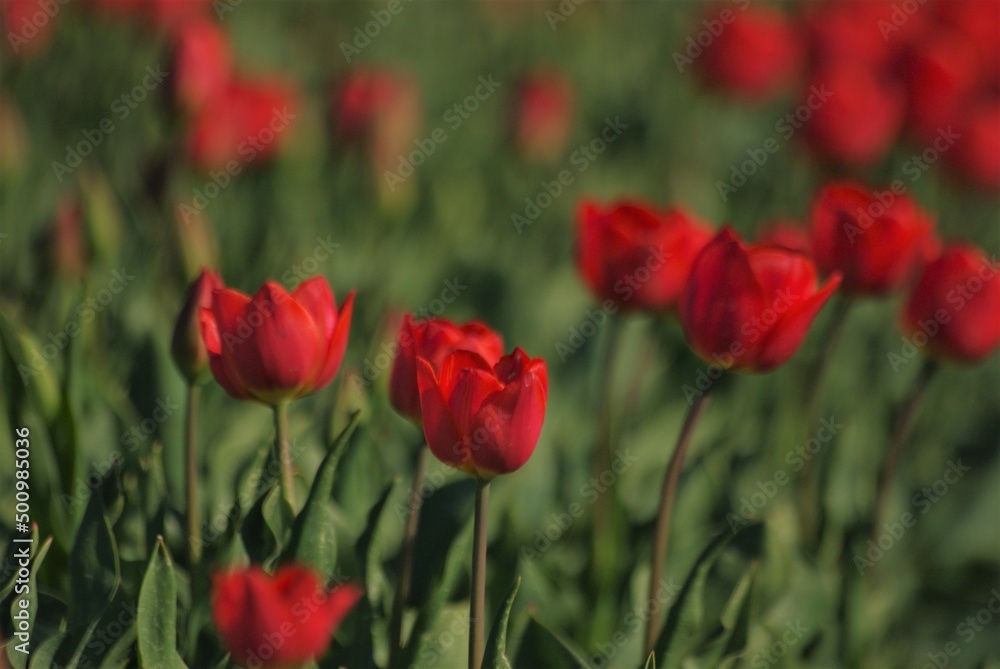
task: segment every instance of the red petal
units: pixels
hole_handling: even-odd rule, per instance
[[[792,306],[782,318],[778,320],[765,336],[755,356],[748,362],[754,371],[759,372],[770,371],[787,361],[798,349],[808,333],[809,328],[819,311],[841,283],[840,274],[834,274],[818,292]]]
[[[314,392],[320,390],[330,383],[336,374],[343,360],[347,347],[352,316],[355,292],[351,291],[348,295],[334,319],[335,323],[332,333],[329,337],[325,360],[316,377],[310,384],[306,392]]]
[[[448,405],[446,398],[430,364],[422,358],[416,360],[418,385],[420,390],[421,412],[424,434],[429,448],[438,459],[445,463],[474,475],[475,469],[469,451],[466,437],[461,433]]]

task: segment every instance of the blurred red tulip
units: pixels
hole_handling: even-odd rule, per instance
[[[808,3],[804,18],[813,65],[823,68],[832,65],[855,64],[869,67],[880,73],[885,73],[892,69],[900,52],[908,43],[919,38],[928,22],[924,12],[906,12],[897,0],[827,0]]]
[[[590,200],[584,200],[578,209],[577,234],[578,238],[577,261],[578,267],[588,286],[598,298],[613,301],[620,307],[635,309],[670,309],[675,307],[695,257],[712,237],[710,228],[685,210],[678,208],[658,211],[646,203],[622,201],[605,208]]]
[[[740,12],[729,8],[722,11],[734,12],[735,17],[714,40],[695,63],[698,72],[708,83],[730,93],[752,100],[766,99],[790,87],[798,76],[803,58],[803,43],[794,25],[784,13],[775,9],[750,6]],[[708,20],[718,20],[719,11],[714,11]]]
[[[171,73],[174,102],[184,111],[194,112],[201,108],[209,98],[222,92],[229,83],[232,73],[232,60],[227,37],[219,25],[209,19],[198,19],[186,23],[177,30],[174,36],[172,68]]]
[[[807,227],[795,221],[785,221],[781,220],[770,224],[764,227],[758,235],[756,243],[757,246],[776,246],[799,252],[808,255],[812,255],[812,239],[810,231]]]
[[[547,368],[543,360],[529,358],[520,348],[492,365],[477,353],[459,350],[446,357],[437,372],[429,361],[417,358],[417,377],[420,394],[424,434],[431,452],[443,462],[480,479],[488,479],[517,470],[526,463],[534,451],[543,424],[548,392]]]
[[[171,341],[171,356],[182,374],[189,383],[197,383],[206,380],[210,374],[209,355],[200,332],[200,315],[202,310],[211,310],[214,291],[225,287],[221,278],[214,270],[202,269],[195,281],[188,288],[182,308],[176,320]]]
[[[959,137],[955,144],[945,155],[946,161],[968,180],[985,190],[995,192],[1000,191],[1000,99],[985,99],[970,104],[956,128]]]
[[[242,666],[251,667],[284,668],[300,665],[320,657],[329,645],[333,633],[364,593],[358,586],[350,584],[339,586],[328,592],[323,588],[318,576],[306,567],[294,564],[280,567],[272,577],[257,566],[216,574],[213,579],[212,613],[216,628],[233,659]]]
[[[955,29],[974,47],[979,59],[978,68],[986,82],[991,82],[995,87],[1000,76],[1000,3],[995,0],[940,0],[933,5],[935,27],[942,25]]]
[[[289,401],[320,390],[330,383],[339,368],[346,349],[355,293],[351,291],[338,312],[333,294],[325,278],[315,277],[302,283],[290,294],[279,284],[269,281],[251,298],[235,290],[224,288],[214,291],[211,309],[200,310],[201,333],[208,351],[211,370],[217,382],[234,397],[274,405]]]
[[[422,103],[419,89],[415,81],[409,76],[377,68],[360,68],[351,72],[333,88],[332,95],[333,128],[338,141],[344,146],[359,145],[364,147],[379,170],[394,168],[399,157],[410,149],[419,129]]]
[[[816,270],[811,260],[803,254],[776,247],[746,247],[727,225],[708,245],[696,259],[680,303],[681,322],[690,346],[702,358],[725,369],[748,372],[768,372],[786,362],[799,348],[817,314],[840,283],[840,275],[834,274],[819,288]]]
[[[947,247],[941,255],[924,269],[903,308],[901,320],[905,331],[918,342],[922,332],[930,355],[947,360],[966,362],[977,362],[989,356],[1000,344],[1000,279],[997,278],[1000,266],[995,258],[991,261],[978,249],[969,245],[959,244]]]
[[[90,261],[90,255],[86,238],[87,234],[84,225],[82,205],[76,198],[61,198],[55,210],[50,243],[51,261],[58,273],[75,280],[81,280],[85,277]]]
[[[286,141],[297,115],[298,99],[296,91],[284,83],[268,81],[237,81],[232,82],[207,100],[192,120],[187,137],[187,153],[194,166],[202,170],[225,170],[233,177],[246,165],[255,161],[267,161],[277,153]]]
[[[922,41],[907,55],[904,66],[904,75],[909,97],[908,109],[910,126],[921,141],[931,141],[943,127],[954,123],[967,103],[967,98],[975,89],[979,76],[977,68],[975,48],[959,32],[942,30]]]
[[[885,294],[902,287],[936,250],[937,242],[933,222],[907,195],[889,191],[873,192],[853,183],[832,183],[820,190],[812,206],[811,222],[814,244],[814,256],[819,267],[826,272],[840,272],[843,276],[843,289],[850,294],[873,295]]]
[[[514,145],[524,158],[531,162],[550,163],[559,159],[562,155],[572,130],[575,104],[574,88],[569,79],[558,71],[540,70],[528,75],[517,84],[511,116],[511,129]]]
[[[414,322],[412,315],[406,314],[397,338],[397,352],[392,368],[389,390],[391,403],[397,412],[416,423],[421,424],[420,393],[417,380],[417,359],[422,358],[430,364],[436,375],[440,373],[443,359],[458,350],[470,351],[480,356],[491,366],[495,365],[503,354],[503,341],[499,334],[480,322],[471,322],[460,326],[444,319],[436,319]]]
[[[902,88],[895,81],[883,78],[867,66],[848,63],[823,68],[814,73],[809,91],[816,89],[828,91],[827,99],[812,109],[812,116],[803,126],[804,136],[812,148],[821,155],[834,161],[851,166],[864,166],[881,159],[890,149],[902,126],[906,107]]]
[[[0,24],[6,48],[14,55],[22,57],[31,57],[44,51],[50,41],[52,29],[57,16],[62,7],[56,0],[0,0]]]

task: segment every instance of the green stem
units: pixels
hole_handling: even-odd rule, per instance
[[[665,472],[656,524],[652,554],[648,602],[657,602],[657,596],[666,561],[673,506],[684,462],[696,424],[707,405],[710,397],[711,387],[694,400],[689,409],[675,448]],[[647,654],[653,652],[660,625],[660,611],[658,603],[647,620],[645,643]]]
[[[489,481],[477,479],[474,522],[474,539],[472,563],[472,587],[470,601],[470,624],[469,669],[480,669],[483,660],[485,629],[485,591],[487,556],[487,527],[488,515]]]
[[[883,523],[890,501],[892,485],[898,471],[905,445],[916,419],[917,411],[932,377],[937,368],[936,363],[926,359],[899,411],[884,460],[877,476],[876,491],[876,502],[872,528],[872,539],[877,543],[879,536],[879,530]]]
[[[826,332],[825,339],[821,352],[808,371],[807,380],[810,384],[807,391],[805,408],[806,422],[805,440],[811,438],[817,429],[821,404],[822,390],[833,358],[843,333],[852,304],[848,299],[840,298],[836,303],[830,324]],[[802,537],[807,545],[815,545],[819,540],[820,528],[823,521],[822,505],[823,501],[819,462],[824,460],[821,453],[805,461],[804,467],[799,479],[800,513]]]
[[[428,459],[429,449],[421,442],[409,500],[408,511],[398,561],[398,577],[389,628],[390,667],[394,666],[399,651],[403,649],[402,636],[402,620],[406,602],[409,596],[413,570],[413,555],[419,523],[421,505],[415,504],[415,500],[420,500]]]
[[[276,434],[276,449],[281,471],[281,487],[283,497],[294,514],[296,506],[295,501],[293,462],[289,433],[288,410],[288,403],[284,402],[274,406],[274,411]]]
[[[197,434],[198,412],[201,390],[200,386],[194,383],[188,385],[186,412],[185,437],[185,465],[186,479],[185,483],[186,511],[186,524],[187,528],[189,568],[193,570],[200,560],[202,544],[200,531],[201,519],[199,500],[199,454],[197,440]]]

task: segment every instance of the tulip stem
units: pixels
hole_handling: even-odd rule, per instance
[[[407,516],[398,561],[398,577],[389,627],[390,668],[394,666],[399,651],[403,649],[402,636],[402,620],[406,602],[409,596],[412,579],[415,542],[418,531],[421,505],[416,502],[422,499],[422,490],[428,459],[429,449],[421,442],[418,454],[417,463],[411,487],[411,491],[408,501]]]
[[[806,426],[805,440],[811,438],[815,433],[818,424],[823,386],[832,360],[844,330],[852,302],[841,297],[836,303],[820,354],[810,367],[808,371],[807,381],[810,385],[807,391],[805,408]],[[812,546],[819,541],[820,528],[823,522],[822,507],[822,489],[819,462],[823,459],[820,453],[806,461],[799,480],[801,525],[804,540]]]
[[[185,479],[186,517],[189,569],[193,570],[200,560],[201,552],[199,490],[199,455],[197,441],[197,434],[198,412],[201,390],[200,386],[196,383],[189,383],[187,395],[185,426]]]
[[[474,539],[472,565],[472,585],[470,601],[470,624],[469,669],[480,669],[483,660],[485,628],[485,594],[486,584],[488,500],[490,481],[477,479],[474,522]]]
[[[652,552],[648,602],[655,603],[655,607],[647,620],[645,646],[647,654],[653,652],[659,632],[660,622],[660,608],[657,599],[667,555],[673,505],[686,454],[697,423],[708,403],[710,397],[711,387],[696,398],[690,406],[675,447],[667,466],[664,477],[656,523]]]
[[[281,482],[282,494],[294,515],[295,509],[295,500],[293,462],[289,433],[288,412],[288,402],[276,404],[274,410],[276,434],[276,448],[281,470]]]
[[[880,530],[889,506],[891,489],[900,465],[901,457],[908,437],[915,422],[917,411],[932,377],[937,368],[936,363],[928,359],[924,363],[915,380],[898,413],[885,457],[877,476],[876,489],[876,499],[872,529],[872,541],[878,542]]]

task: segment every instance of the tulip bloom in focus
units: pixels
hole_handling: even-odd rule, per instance
[[[297,565],[280,567],[272,577],[257,566],[214,575],[213,581],[212,610],[214,622],[226,647],[235,661],[246,667],[293,667],[310,661],[322,655],[328,646],[333,633],[362,595],[362,590],[354,585],[343,585],[325,593],[317,575],[307,568]]]
[[[748,247],[726,226],[705,248],[696,260],[680,303],[681,322],[690,346],[701,357],[724,368],[747,372],[767,372],[786,362],[800,346],[817,314],[840,283],[840,275],[834,275],[820,288],[813,262],[800,253],[777,247]]]
[[[203,269],[193,283],[189,286],[182,309],[175,324],[171,342],[171,354],[175,363],[189,383],[195,383],[204,380],[209,374],[209,355],[200,332],[200,314],[202,310],[210,310],[214,291],[224,287],[221,277],[214,271]]]
[[[703,56],[694,62],[698,72],[709,84],[728,92],[753,100],[763,100],[789,87],[798,76],[800,65],[804,57],[802,42],[793,24],[782,11],[751,6],[741,11],[725,9],[710,16],[707,21],[718,21],[728,12],[736,16],[706,49]]]
[[[482,480],[515,471],[525,464],[534,451],[544,420],[548,387],[547,369],[544,360],[529,358],[521,349],[517,348],[493,365],[476,353],[460,350],[444,358],[438,373],[428,360],[417,358],[417,374],[425,439],[432,453],[443,462]]]
[[[833,183],[820,190],[812,208],[812,229],[816,264],[825,272],[839,271],[843,276],[843,289],[850,294],[875,295],[888,293],[903,286],[935,251],[937,243],[933,229],[933,223],[908,197],[889,191],[876,193],[851,183]]]
[[[1000,344],[1000,281],[997,277],[1000,267],[995,260],[991,262],[980,250],[970,245],[961,244],[948,247],[940,256],[926,267],[914,287],[902,310],[902,327],[914,341],[925,336],[927,350],[932,357],[961,362],[977,362],[989,356]]]
[[[469,351],[478,355],[490,366],[495,365],[503,354],[503,342],[501,336],[482,323],[472,322],[460,326],[444,319],[436,319],[414,322],[412,315],[406,314],[397,339],[397,354],[392,367],[389,391],[391,404],[397,412],[416,423],[421,423],[420,392],[417,379],[417,358],[422,359],[430,364],[435,374],[440,373],[442,363],[446,357],[458,350]]]
[[[350,293],[338,311],[333,294],[325,278],[315,277],[302,283],[290,294],[279,284],[269,281],[251,298],[235,290],[225,288],[214,291],[211,309],[202,309],[200,313],[201,332],[207,349],[212,373],[221,386],[237,399],[257,401],[268,405],[278,405],[320,390],[330,383],[339,368],[346,349],[355,292]]]
[[[621,202],[604,209],[592,201],[583,201],[578,212],[578,242],[577,261],[579,269],[589,287],[598,298],[614,301],[619,307],[641,309],[669,309],[674,307],[683,288],[694,259],[711,237],[712,233],[706,225],[682,209],[676,208],[661,212],[641,203]]]

